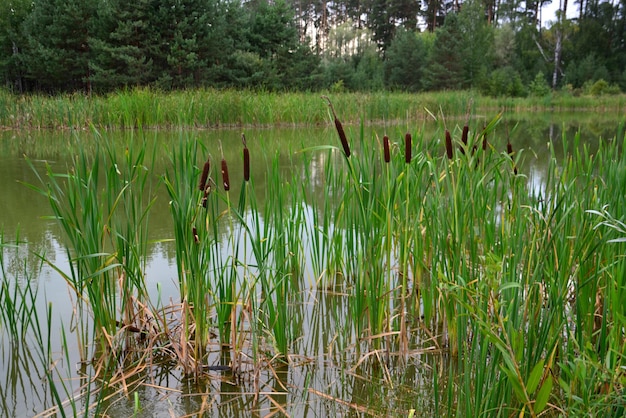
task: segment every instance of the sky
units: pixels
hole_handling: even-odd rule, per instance
[[[552,21],[552,22],[556,21],[556,11],[560,9],[562,0],[552,0],[552,3],[545,5],[542,9],[542,26],[546,26],[546,22]],[[568,0],[567,13],[567,17],[570,19],[577,17],[578,13],[578,4],[574,4],[574,0]]]

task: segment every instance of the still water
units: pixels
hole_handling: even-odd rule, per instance
[[[186,378],[177,370],[152,371],[143,376],[147,382],[125,396],[114,396],[102,407],[106,416],[181,416],[204,410],[218,416],[262,416],[285,413],[291,416],[386,415],[407,414],[412,408],[427,416],[434,414],[432,372],[440,367],[455,367],[445,356],[428,354],[426,350],[415,350],[403,366],[383,370],[354,366],[355,347],[342,346],[340,335],[345,332],[339,318],[350,316],[346,296],[318,290],[311,271],[305,271],[302,280],[301,338],[296,340],[290,366],[266,371],[254,381],[236,381],[227,373],[218,373],[201,382]],[[79,376],[87,372],[74,353],[62,353],[62,329],[70,339],[75,306],[71,293],[59,273],[69,270],[61,232],[55,222],[49,219],[51,211],[45,198],[29,188],[28,184],[39,185],[48,165],[55,172],[67,172],[77,150],[94,148],[96,133],[86,130],[57,132],[35,131],[0,131],[0,232],[5,243],[20,241],[20,246],[3,248],[3,279],[22,281],[21,288],[30,287],[38,292],[34,303],[43,323],[49,308],[51,349],[57,361],[55,378],[78,396],[82,382]],[[528,187],[540,188],[549,156],[547,143],[559,144],[564,137],[573,140],[576,135],[593,150],[598,140],[615,138],[625,117],[618,115],[562,114],[533,114],[529,115],[506,115],[496,129],[491,145],[504,151],[508,137],[516,150],[523,151],[519,170],[527,176]],[[38,341],[28,334],[23,341],[13,341],[0,326],[0,416],[46,416],[48,409],[56,403],[46,384],[46,376],[32,347]],[[339,145],[334,131],[326,126],[288,129],[246,129],[245,134],[252,159],[252,176],[259,202],[273,197],[265,195],[265,173],[274,156],[278,155],[279,168],[285,175],[301,168],[293,165],[300,150],[320,145]],[[156,202],[150,214],[150,244],[146,269],[147,287],[152,299],[165,304],[179,297],[171,217],[165,188],[159,183]],[[238,162],[241,157],[241,130],[185,131],[110,132],[101,134],[122,149],[140,138],[158,145],[154,165],[155,185],[168,168],[171,151],[183,137],[196,138],[216,162],[223,155],[227,161]],[[423,141],[442,141],[441,123],[427,121],[405,126],[362,126],[365,140],[378,141],[385,134],[400,144],[407,129]],[[310,160],[306,172],[323,182],[324,153]],[[346,127],[350,137],[358,137],[361,126]],[[242,184],[237,171],[232,169],[232,185]],[[489,120],[476,119],[472,128],[477,129]],[[421,347],[421,336],[417,332],[412,346]],[[232,192],[236,196],[240,191],[234,186]],[[320,192],[316,199],[328,198]],[[446,388],[444,378],[439,389]],[[41,263],[42,255],[49,263]],[[86,406],[78,402],[79,409]]]

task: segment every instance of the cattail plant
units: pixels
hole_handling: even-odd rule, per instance
[[[383,138],[384,158],[385,163],[389,163],[390,161],[390,149],[389,138],[386,134]]]
[[[338,133],[346,158],[349,158],[351,154],[349,144],[344,130],[342,124],[337,117],[333,106],[331,101],[327,96],[323,96],[324,99],[327,100],[333,116],[336,129]]]
[[[412,142],[412,138],[411,134],[407,132],[405,135],[405,161],[408,165],[411,161],[412,156],[411,151]]]
[[[250,178],[250,160],[249,151],[247,147],[245,135],[243,133],[242,136],[242,140],[244,148],[243,149],[243,165],[244,181],[248,182]]]
[[[453,157],[453,153],[452,140],[450,132],[446,128],[445,135],[445,144],[447,157],[451,160]]]

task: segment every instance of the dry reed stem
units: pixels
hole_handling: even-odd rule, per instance
[[[322,398],[334,401],[344,406],[346,406],[357,411],[357,412],[364,413],[374,416],[377,414],[366,407],[355,403],[349,402],[339,398],[337,398],[309,387],[308,392],[318,396]]]

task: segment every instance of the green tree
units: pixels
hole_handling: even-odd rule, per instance
[[[421,10],[421,14],[425,21],[427,26],[427,31],[433,32],[444,24],[445,17],[448,10],[451,9],[450,2],[446,3],[446,0],[423,0],[424,5]]]
[[[91,55],[89,40],[94,16],[96,11],[96,0],[41,0],[34,3],[34,8],[24,23],[24,33],[26,37],[26,46],[22,55],[22,62],[24,66],[25,78],[29,80],[39,89],[47,91],[68,91],[81,90],[89,92],[91,87],[89,62]]]
[[[25,41],[22,32],[20,28],[30,11],[30,2],[23,0],[12,0],[0,3],[0,79],[9,87],[19,92],[23,91],[23,72],[20,62],[20,55]]]
[[[496,67],[501,67],[513,64],[515,60],[516,45],[515,34],[512,24],[505,24],[494,29],[494,63]]]
[[[159,48],[154,59],[157,66],[160,70],[158,85],[165,88],[184,88],[202,85],[206,77],[208,67],[226,57],[228,49],[232,44],[226,35],[226,23],[223,7],[230,4],[212,0],[160,0],[157,14],[160,27],[158,41]]]
[[[486,94],[496,97],[502,96],[511,97],[519,97],[525,95],[524,86],[521,78],[518,72],[513,68],[509,66],[506,67],[498,68],[491,73],[489,78],[485,81],[481,90]]]
[[[113,0],[107,8],[105,3],[100,3],[97,28],[90,40],[93,53],[93,58],[90,63],[91,75],[94,89],[98,91],[105,91],[120,87],[145,85],[154,82],[158,76],[155,70],[153,59],[155,55],[157,46],[156,40],[157,36],[156,16],[154,12],[153,0],[139,0],[131,2],[123,0]]]
[[[384,70],[383,63],[376,48],[373,44],[363,46],[354,58],[356,62],[356,68],[353,80],[354,84],[361,90],[372,91],[382,90],[385,86],[384,77]]]
[[[617,3],[606,1],[587,2],[577,26],[570,31],[570,37],[571,45],[565,58],[569,61],[578,65],[588,66],[592,60],[594,66],[599,67],[604,66],[609,76],[589,71],[577,71],[577,75],[573,77],[568,74],[569,70],[577,67],[568,65],[565,76],[567,81],[575,80],[575,86],[579,87],[592,76],[594,81],[603,78],[611,83],[620,81],[622,72],[626,65],[626,44],[624,40],[626,35],[626,1],[623,0]]]
[[[443,27],[436,29],[433,49],[428,62],[425,76],[425,80],[427,88],[435,90],[452,89],[458,89],[462,87],[463,83],[463,66],[462,35],[457,14],[454,13],[447,15]]]
[[[425,68],[427,64],[430,51],[429,38],[428,34],[417,34],[411,31],[405,30],[399,30],[393,40],[385,57],[384,66],[385,85],[390,88],[399,89],[410,91],[419,91],[425,89],[424,76]]]
[[[512,67],[518,75],[522,78],[522,83],[526,85],[532,81],[537,73],[541,72],[547,75],[551,73],[551,63],[549,55],[548,43],[544,39],[542,34],[546,31],[539,32],[536,26],[529,24],[524,24],[516,31],[514,61],[513,59]]]
[[[459,29],[462,34],[461,41],[461,46],[459,53],[463,68],[463,87],[475,87],[479,85],[488,72],[493,67],[494,55],[494,43],[493,28],[487,24],[487,18],[482,3],[478,0],[469,0],[464,3],[458,16]]]
[[[318,59],[312,52],[308,45],[300,43],[297,29],[294,24],[292,11],[283,0],[278,0],[272,3],[263,0],[250,10],[250,30],[248,36],[249,51],[263,60],[263,87],[274,89],[282,89],[307,88],[311,86],[319,63]]]

